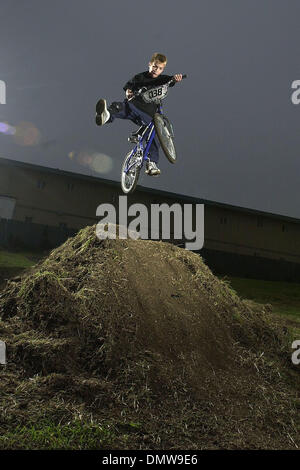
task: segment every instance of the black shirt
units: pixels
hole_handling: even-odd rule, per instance
[[[141,88],[145,86],[147,87],[151,86],[155,87],[156,86],[162,85],[168,82],[172,77],[167,75],[160,75],[155,78],[151,77],[150,72],[146,71],[136,75],[123,86],[125,92],[128,88],[134,92],[138,91]],[[144,112],[152,116],[153,116],[157,109],[157,104],[153,103],[147,103],[141,98],[143,97],[138,96],[129,101],[139,109]],[[169,85],[174,87],[174,84]]]

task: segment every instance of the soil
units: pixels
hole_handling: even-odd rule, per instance
[[[45,418],[57,423],[68,423],[75,419],[97,423],[110,423],[115,433],[113,449],[295,449],[300,447],[299,428],[299,368],[291,363],[291,345],[288,332],[273,314],[271,306],[240,299],[227,282],[215,277],[199,255],[167,243],[141,240],[98,240],[94,226],[85,228],[32,268],[7,281],[0,294],[0,337],[7,345],[7,365],[0,368],[0,417],[2,434],[21,424],[36,423]],[[131,436],[124,440],[124,432]]]

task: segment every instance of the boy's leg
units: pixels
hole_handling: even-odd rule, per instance
[[[122,102],[112,102],[107,108],[107,103],[105,99],[100,99],[96,105],[96,124],[101,125],[113,122],[115,118],[121,119],[125,119],[132,120],[135,124],[140,125],[142,124],[141,116],[140,116],[137,108],[130,106],[127,100],[125,100]],[[144,122],[148,124],[152,118],[145,113],[141,113],[145,116]]]
[[[130,115],[129,119],[134,120],[132,121],[139,125],[145,124],[147,125],[151,122],[152,118],[153,117],[144,112],[140,110],[128,101],[128,106],[130,110]],[[153,140],[149,149],[149,157],[151,161],[157,164],[159,160],[159,143],[157,137],[155,136]]]
[[[100,99],[96,105],[96,116],[95,120],[97,125],[102,125],[108,122],[113,122],[114,118],[128,119],[128,110],[124,102],[114,102],[108,107],[105,99]]]
[[[108,108],[105,99],[101,99],[97,102],[96,109],[96,124],[101,125],[113,122],[115,118],[124,119],[128,119],[134,122],[135,124],[140,125],[146,124],[147,125],[151,122],[152,118],[151,116],[135,107],[135,106],[126,100],[122,102],[113,102]],[[156,165],[159,159],[159,143],[156,136],[153,140],[149,149],[149,157],[153,168],[149,167],[150,169],[149,173],[154,175],[160,174],[160,170],[158,169]]]
[[[110,116],[107,122],[109,123],[113,122],[115,118],[122,119],[130,119],[128,107],[126,106],[126,102],[112,102],[108,108],[108,110],[110,114]]]

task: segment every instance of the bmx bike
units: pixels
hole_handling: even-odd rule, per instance
[[[141,96],[146,103],[153,103],[157,104],[157,109],[152,119],[148,125],[142,125],[136,132],[132,133],[128,139],[131,142],[136,144],[134,148],[127,154],[122,165],[121,178],[121,185],[122,191],[126,194],[131,193],[135,190],[143,164],[149,162],[149,149],[156,134],[163,151],[170,163],[175,163],[177,158],[174,142],[174,134],[172,125],[163,113],[162,106],[162,100],[166,98],[169,86],[176,81],[172,77],[166,84],[150,88],[143,87],[132,96]],[[184,74],[182,78],[188,77]]]

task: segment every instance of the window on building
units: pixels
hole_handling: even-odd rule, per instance
[[[67,184],[68,191],[70,191],[70,192],[74,190],[74,183],[70,182]]]
[[[28,223],[32,223],[33,219],[33,218],[29,216],[25,216],[25,222]]]
[[[221,217],[220,219],[220,223],[223,224],[227,224],[227,217]]]
[[[40,189],[44,189],[46,184],[45,181],[41,180],[38,180],[37,183],[37,187]]]
[[[284,225],[282,225],[282,232],[285,232],[286,230],[286,226]]]

